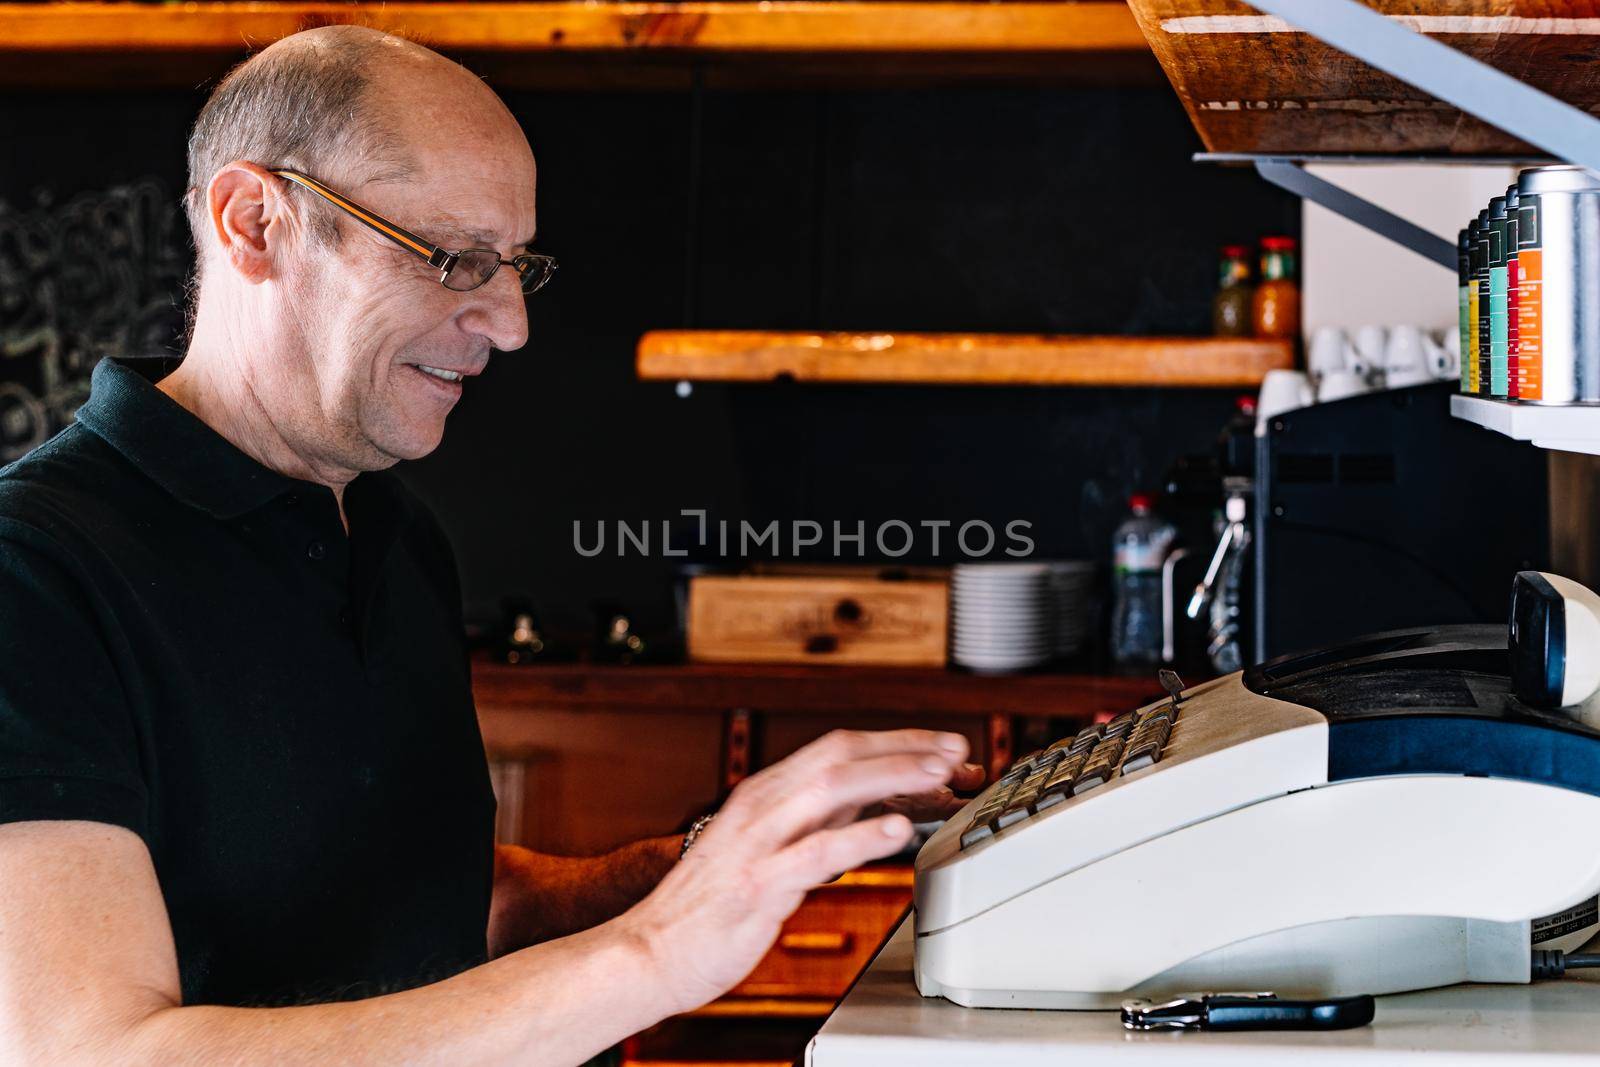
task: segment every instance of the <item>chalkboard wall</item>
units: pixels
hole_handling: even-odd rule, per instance
[[[698,386],[689,394],[633,379],[633,347],[642,330],[673,326],[1167,333],[1206,333],[1218,244],[1298,231],[1298,204],[1246,172],[1190,164],[1199,144],[1169,89],[968,89],[890,91],[510,94],[540,162],[540,246],[562,259],[559,277],[530,303],[531,343],[521,352],[499,355],[457,408],[442,448],[403,474],[436,509],[457,545],[471,615],[490,619],[504,594],[526,593],[557,623],[579,623],[595,598],[621,599],[647,620],[666,618],[676,559],[660,555],[659,523],[674,519],[674,547],[694,538],[693,508],[730,523],[806,520],[852,532],[888,521],[1026,521],[1040,555],[1102,557],[1130,490],[1154,484],[1175,457],[1205,449],[1233,405],[1230,392],[921,387]],[[104,354],[174,354],[189,253],[177,208],[185,131],[203,96],[175,93],[0,94],[0,142],[12,146],[0,176],[0,439],[15,448],[44,421],[68,418],[87,367]],[[573,540],[619,521],[653,526],[652,553],[580,555]],[[947,534],[936,555],[922,537],[906,560],[962,558]],[[97,269],[83,265],[94,247],[113,249]],[[830,555],[829,539],[803,556]]]

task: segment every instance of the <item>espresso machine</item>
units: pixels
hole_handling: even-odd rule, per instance
[[[1415,625],[1494,622],[1504,618],[1507,574],[1550,568],[1547,454],[1454,417],[1448,411],[1454,383],[1441,382],[1367,393],[1278,414],[1262,422],[1255,439],[1255,491],[1251,518],[1253,587],[1247,662],[1259,662],[1298,649],[1334,644],[1358,634]]]
[[[1241,406],[1208,455],[1187,457],[1167,473],[1165,511],[1180,528],[1182,543],[1165,568],[1167,661],[1181,669],[1220,674],[1300,648],[1327,646],[1375,630],[1439,623],[1482,623],[1503,617],[1506,574],[1550,567],[1547,458],[1543,452],[1450,416],[1451,382],[1360,394],[1291,411],[1255,423]]]

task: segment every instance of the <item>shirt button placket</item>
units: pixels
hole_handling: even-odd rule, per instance
[[[327,551],[325,543],[320,540],[314,539],[307,545],[306,554],[309,559],[313,561],[321,561],[326,557]]]

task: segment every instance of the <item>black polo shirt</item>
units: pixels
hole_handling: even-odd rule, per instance
[[[494,802],[471,694],[456,572],[448,542],[430,513],[389,473],[363,473],[346,489],[347,538],[331,490],[272,472],[247,456],[133,371],[108,360],[99,365],[76,424],[0,472],[0,822],[79,818],[124,826],[142,837],[153,858],[175,937],[184,1004],[270,1005],[357,998],[427,983],[484,962],[492,876]]]

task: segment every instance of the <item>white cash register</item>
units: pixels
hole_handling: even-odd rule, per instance
[[[1325,997],[1396,992],[1462,982],[1528,982],[1535,949],[1571,951],[1600,931],[1600,714],[1600,598],[1565,578],[1524,571],[1515,582],[1510,640],[1504,627],[1457,626],[1395,631],[1312,653],[1289,656],[1195,687],[1088,728],[1021,759],[927,841],[915,863],[915,977],[920,992],[973,1007],[1110,1008],[1129,996],[1188,990],[1270,989],[1286,996]]]

